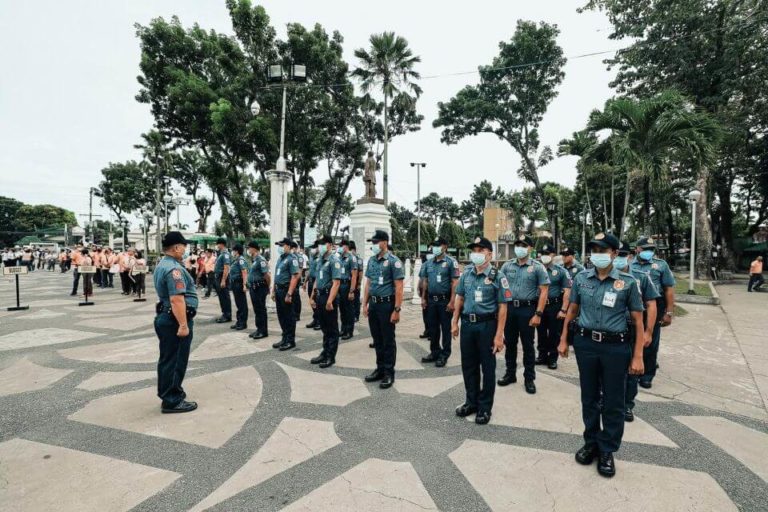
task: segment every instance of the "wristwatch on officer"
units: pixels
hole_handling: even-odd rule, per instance
[[[537,310],[536,312],[535,310],[535,315],[539,317],[542,317],[543,315],[543,311]]]
[[[395,307],[394,310],[395,312],[400,313],[401,311],[401,307]]]
[[[671,311],[665,311],[665,315],[663,316],[668,316],[672,317],[673,316],[673,312]]]
[[[561,309],[560,312],[565,314],[567,313],[567,309]]]

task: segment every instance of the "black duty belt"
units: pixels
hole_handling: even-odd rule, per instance
[[[266,285],[266,281],[263,280],[259,281],[251,282],[250,286],[252,287],[250,288],[258,288]]]
[[[173,312],[170,305],[166,305],[159,301],[156,305],[156,313],[159,314],[165,313],[169,314],[173,317]],[[194,308],[187,306],[186,311],[187,319],[192,319],[196,316],[197,310]]]
[[[562,296],[557,296],[559,297],[548,298],[546,305],[553,305],[560,304],[564,301]]]
[[[432,302],[437,302],[446,301],[450,300],[450,295],[448,294],[440,294],[438,295],[428,295],[428,300]]]
[[[511,306],[516,308],[523,307],[527,307],[531,306],[536,305],[538,301],[536,300],[514,300],[509,302],[508,301],[508,306]]]
[[[318,289],[318,293],[327,294],[329,294],[331,289],[331,287],[326,288]]]
[[[391,296],[370,296],[370,301],[375,304],[378,303],[389,303],[394,301],[394,295],[389,295]]]
[[[583,328],[577,325],[575,328],[575,334],[592,340],[599,343],[623,343],[629,340],[629,331],[621,332],[606,332]]]
[[[495,311],[494,313],[476,314],[461,314],[462,321],[473,323],[478,323],[491,321],[497,319],[497,314]]]

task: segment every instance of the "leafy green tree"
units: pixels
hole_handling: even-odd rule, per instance
[[[539,180],[538,169],[552,160],[551,148],[545,147],[539,151],[540,142],[538,128],[549,104],[557,95],[557,87],[565,77],[562,69],[566,62],[563,52],[556,40],[559,30],[555,25],[520,20],[511,41],[499,43],[500,52],[490,65],[479,67],[480,85],[465,87],[446,103],[438,102],[439,116],[433,123],[433,127],[443,127],[441,141],[447,144],[455,144],[463,138],[484,133],[492,134],[509,144],[522,159],[517,173],[523,179],[532,183],[539,198],[543,199],[543,189]]]
[[[0,245],[7,246],[12,245],[19,237],[16,232],[18,229],[16,222],[16,217],[18,210],[25,204],[20,201],[7,197],[0,196]]]
[[[477,236],[482,236],[484,225],[484,210],[488,200],[499,202],[504,202],[507,197],[506,193],[498,186],[494,189],[492,183],[486,180],[482,180],[479,184],[475,185],[469,199],[462,202],[460,209],[460,218],[462,222],[462,226],[467,229],[468,237],[473,238]]]
[[[428,222],[423,221],[418,221],[414,219],[410,225],[406,234],[407,246],[408,251],[414,254],[417,252],[418,226],[417,222],[420,222],[421,226],[421,241],[422,245],[427,245],[436,238],[436,231],[434,225]]]
[[[444,238],[448,243],[449,248],[454,248],[460,250],[460,251],[465,249],[468,242],[464,230],[457,223],[450,221],[446,221],[441,224],[438,232],[438,236]]]
[[[74,212],[50,204],[34,205],[25,205],[20,206],[16,212],[15,223],[19,231],[32,232],[46,228],[69,226],[77,226],[77,221]]]
[[[413,103],[412,96],[419,97],[422,89],[414,82],[419,79],[420,75],[414,68],[421,60],[419,56],[415,56],[409,47],[407,40],[393,32],[384,32],[380,34],[374,34],[370,36],[370,46],[368,50],[362,48],[355,50],[354,54],[360,62],[360,66],[353,71],[353,75],[360,79],[363,92],[368,93],[375,88],[380,88],[384,98],[383,113],[384,118],[383,151],[383,196],[385,204],[388,204],[388,144],[390,139],[388,114],[390,98],[396,97],[401,104]],[[411,110],[411,105],[403,105],[405,113]],[[405,91],[413,95],[403,94]]]
[[[211,175],[209,164],[198,151],[184,150],[172,158],[173,166],[170,175],[183,187],[186,193],[192,196],[192,201],[198,214],[197,224],[197,232],[204,233],[207,229],[207,222],[213,207],[216,203],[215,198],[205,195],[206,183],[206,177]]]
[[[111,163],[101,171],[103,178],[96,189],[95,195],[115,214],[119,223],[127,219],[128,215],[136,212],[141,208],[153,204],[155,188],[152,173],[146,164],[132,160],[122,163]]]

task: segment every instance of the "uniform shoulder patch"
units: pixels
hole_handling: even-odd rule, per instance
[[[267,264],[266,260],[261,260],[260,266],[261,265],[262,267],[266,267],[267,265]]]
[[[657,269],[659,268],[659,264],[658,263],[654,263],[651,265],[652,269]]]
[[[182,275],[180,270],[178,269],[174,269],[171,274],[173,278],[178,280],[181,279]]]
[[[186,285],[181,281],[180,281],[175,284],[175,288],[178,290],[181,290],[186,288]]]
[[[621,290],[624,289],[625,285],[625,283],[623,280],[619,279],[616,279],[613,284],[613,288],[617,290]]]
[[[578,272],[578,268],[574,267],[571,269],[571,273],[576,274]]]
[[[459,268],[459,264],[457,260],[453,260],[453,267],[455,268]]]
[[[402,264],[399,260],[395,262],[395,268],[402,268]]]
[[[338,262],[335,263],[335,268],[337,269],[341,268],[341,264]]]
[[[512,297],[512,293],[511,290],[507,289],[504,294],[505,298],[510,298]]]
[[[552,273],[553,276],[557,276],[558,275],[558,271],[557,270],[553,270]]]
[[[509,288],[509,283],[507,278],[505,277],[501,277],[501,283],[504,288]]]
[[[388,260],[384,260],[383,264],[382,265],[382,266],[387,267],[389,266],[389,262]]]
[[[529,266],[527,272],[529,273],[533,273],[534,271],[534,266]]]

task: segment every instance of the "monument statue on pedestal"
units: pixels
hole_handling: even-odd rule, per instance
[[[364,199],[376,199],[376,176],[377,168],[376,161],[373,156],[373,151],[368,151],[368,157],[365,162],[364,169],[363,180],[365,184],[365,190]]]

